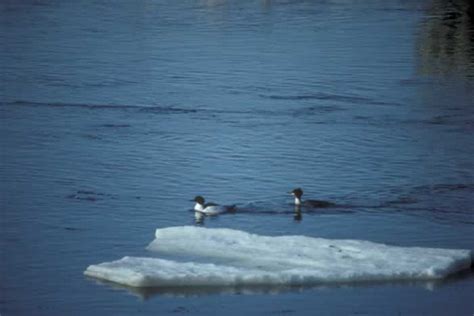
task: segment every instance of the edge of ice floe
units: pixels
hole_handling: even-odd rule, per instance
[[[301,236],[280,236],[290,238],[297,238],[298,242],[305,241],[307,237],[312,240],[331,243],[344,242],[354,242],[359,245],[363,242],[363,246],[388,247],[387,249],[394,249],[414,251],[415,257],[418,251],[436,252],[434,258],[444,261],[439,264],[426,264],[416,268],[389,272],[384,271],[369,273],[355,269],[351,271],[342,270],[336,273],[325,274],[311,268],[295,267],[290,263],[285,262],[286,266],[280,270],[273,270],[264,266],[262,269],[251,266],[235,266],[216,260],[221,264],[190,262],[181,262],[156,258],[124,257],[119,260],[89,266],[83,273],[88,276],[133,287],[191,287],[248,286],[304,286],[337,283],[387,282],[394,281],[425,281],[442,279],[449,275],[453,274],[472,268],[474,259],[474,252],[470,250],[464,250],[390,246],[366,241],[349,240],[341,241]],[[221,234],[231,233],[231,238],[267,238],[267,236],[262,236],[241,231],[224,228],[211,229],[191,226],[179,226],[155,230],[156,240],[150,244],[149,249],[153,251],[152,244],[161,240],[169,247],[174,248],[175,243],[173,237],[177,236],[184,242],[183,233],[187,236],[186,232],[194,232],[204,239],[209,238],[211,248],[213,240]],[[419,260],[425,260],[431,256],[427,255]],[[201,251],[212,251],[210,248]],[[393,257],[395,265],[397,259]]]

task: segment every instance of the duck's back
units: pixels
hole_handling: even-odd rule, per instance
[[[321,208],[334,206],[335,204],[331,202],[322,200],[307,200],[302,203],[306,206],[313,207],[317,207]]]

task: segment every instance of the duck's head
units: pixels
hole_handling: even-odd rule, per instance
[[[303,190],[301,188],[297,188],[295,189],[291,191],[290,190],[290,194],[294,196],[299,199],[300,199],[303,194]]]
[[[204,205],[205,201],[205,200],[201,195],[200,197],[199,195],[195,197],[192,201],[193,201],[199,204]]]

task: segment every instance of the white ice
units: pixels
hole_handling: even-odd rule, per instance
[[[358,240],[336,240],[299,236],[262,236],[241,231],[228,229],[212,229],[190,226],[156,229],[156,239],[148,245],[149,250],[158,254],[195,258],[192,262],[183,262],[154,258],[125,257],[119,260],[89,266],[85,272],[86,275],[135,287],[170,286],[227,286],[250,285],[314,285],[323,283],[396,280],[426,280],[442,278],[455,272],[470,268],[472,259],[471,250],[462,250],[410,247],[399,247]]]

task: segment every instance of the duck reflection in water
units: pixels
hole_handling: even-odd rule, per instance
[[[302,220],[302,216],[301,207],[299,205],[295,205],[294,214],[294,221],[299,222]]]
[[[195,220],[194,220],[196,225],[203,225],[204,223],[205,216],[202,212],[196,211],[194,214],[194,216]]]

